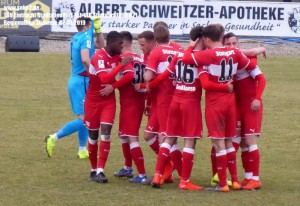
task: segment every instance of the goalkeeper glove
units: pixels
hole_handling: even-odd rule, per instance
[[[94,19],[94,27],[96,34],[98,34],[102,32],[101,28],[102,30],[101,26],[101,22],[99,17],[98,17]]]

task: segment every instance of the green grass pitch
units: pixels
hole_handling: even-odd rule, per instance
[[[0,109],[1,113],[0,126],[0,165],[0,205],[86,205],[118,206],[125,205],[137,206],[155,205],[159,206],[178,205],[200,206],[237,205],[279,205],[298,205],[300,200],[299,192],[300,188],[299,134],[300,94],[299,96],[300,78],[299,57],[280,57],[272,56],[267,59],[259,59],[260,67],[267,78],[267,86],[263,96],[264,104],[264,113],[262,134],[259,141],[259,147],[261,151],[261,178],[263,186],[261,190],[255,191],[232,191],[228,193],[213,193],[206,191],[177,191],[178,175],[175,184],[163,185],[163,189],[153,189],[152,187],[129,183],[126,179],[115,178],[112,173],[122,167],[123,161],[120,143],[117,137],[118,114],[113,128],[111,151],[105,172],[109,180],[108,184],[98,184],[87,180],[90,166],[88,160],[78,160],[76,156],[78,147],[76,134],[58,141],[52,158],[48,159],[44,149],[43,136],[54,132],[68,121],[74,118],[71,112],[67,88],[67,83],[70,72],[69,54],[15,53],[0,53]],[[210,141],[204,137],[197,145],[192,178],[193,182],[208,187],[211,176],[210,155]],[[144,118],[141,130],[141,143],[145,157],[146,169],[149,176],[153,175],[156,157],[147,145],[143,139],[143,130],[146,118]],[[238,167],[239,177],[242,178],[242,170],[240,162],[240,153],[238,153]]]

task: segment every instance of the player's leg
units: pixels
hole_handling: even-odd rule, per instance
[[[247,184],[243,186],[243,189],[250,189],[248,190],[255,189],[260,189],[261,187],[261,183],[259,177],[260,160],[260,156],[259,149],[257,145],[257,141],[258,137],[257,135],[248,135],[244,138],[246,139],[246,143],[248,146],[249,151],[248,153],[250,166],[249,164],[250,171],[252,172],[252,176],[251,179]]]
[[[97,182],[101,183],[105,183],[109,181],[108,180],[105,175],[104,172],[105,166],[110,152],[111,138],[111,131],[114,121],[116,109],[116,102],[114,99],[114,101],[102,103],[101,108],[102,108],[100,118],[101,126],[100,142],[98,150],[99,150],[100,154],[99,154],[97,170]]]
[[[227,116],[226,117],[225,134],[226,140],[225,138],[225,143],[227,159],[227,166],[231,176],[232,185],[232,189],[237,190],[239,190],[241,187],[238,180],[237,171],[236,152],[235,148],[233,145],[232,138],[236,137],[236,126],[237,122],[236,117],[236,108],[231,106],[228,110]]]
[[[132,162],[132,158],[130,152],[130,146],[128,134],[126,131],[124,131],[126,128],[126,124],[128,121],[126,114],[125,106],[121,103],[121,107],[119,117],[119,137],[121,144],[122,151],[124,159],[124,164],[123,168],[116,172],[114,172],[114,176],[119,177],[125,177],[132,178],[133,176]]]
[[[91,167],[91,171],[89,179],[94,181],[97,173],[97,169],[98,153],[98,142],[99,130],[97,129],[95,130],[88,130],[88,136],[89,134],[88,143],[89,158]]]
[[[147,126],[146,127],[144,133],[144,138],[145,140],[153,151],[157,154],[158,154],[159,148],[159,142],[158,138],[159,126],[158,122],[156,106],[154,104],[151,109],[151,112],[148,118]]]
[[[181,179],[179,184],[178,189],[183,190],[202,190],[205,188],[193,184],[190,179],[193,166],[195,149],[196,142],[196,138],[185,138],[184,141],[184,146],[182,156],[182,174]]]
[[[91,166],[91,171],[90,180],[96,181],[95,180],[97,179],[95,179],[97,171],[98,153],[98,141],[99,135],[100,121],[100,117],[101,109],[97,103],[92,102],[88,100],[86,100],[84,105],[85,109],[85,114],[84,121],[85,125],[88,129],[88,137],[89,135],[88,142],[88,146],[89,158]]]
[[[253,174],[250,167],[251,167],[251,165],[249,159],[249,149],[246,143],[246,141],[245,137],[242,137],[240,145],[241,147],[241,153],[242,165],[245,171],[244,178],[241,182],[241,186],[245,186],[251,179],[253,175]]]
[[[130,147],[130,152],[137,169],[138,173],[138,174],[136,177],[129,180],[131,182],[137,183],[141,183],[147,179],[146,172],[144,164],[144,156],[141,148],[140,145],[138,136],[131,136],[129,137]]]
[[[130,151],[129,137],[127,136],[119,136],[119,137],[121,144],[124,160],[124,164],[123,168],[116,172],[114,172],[114,176],[119,177],[126,177],[131,178],[133,177],[132,160],[131,154]]]
[[[226,179],[227,175],[226,173],[227,167],[227,160],[225,142],[225,130],[226,114],[224,114],[223,109],[217,106],[210,105],[206,105],[205,112],[205,117],[208,133],[208,138],[210,138],[212,142],[212,146],[214,147],[215,151],[215,157],[217,172],[219,179],[219,184],[214,187],[208,188],[207,189],[207,190],[216,191],[228,192],[229,190]]]
[[[245,125],[245,141],[248,147],[249,167],[252,173],[252,175],[251,179],[248,184],[247,184],[242,188],[245,189],[260,189],[261,187],[261,182],[259,178],[260,158],[260,154],[257,142],[258,138],[260,134],[262,120],[263,106],[261,102],[261,107],[259,111],[253,112],[251,111],[247,112],[246,120]]]
[[[71,76],[68,83],[68,87],[71,104],[72,110],[74,114],[78,116],[79,117],[71,121],[66,124],[57,132],[51,135],[49,135],[45,138],[46,146],[46,151],[49,157],[51,157],[53,152],[53,148],[55,147],[57,141],[62,138],[70,135],[80,130],[84,130],[84,121],[83,123],[84,107],[85,92],[84,81],[84,77],[78,76]],[[87,132],[81,134],[80,138],[82,138],[82,142],[85,142],[84,146],[82,145],[78,146],[83,150],[86,150],[86,148]]]
[[[161,186],[163,184],[163,180],[162,176],[165,169],[166,164],[168,163],[169,159],[170,150],[176,139],[175,137],[166,137],[164,142],[162,143],[157,157],[156,166],[154,177],[151,184],[152,184],[152,186],[157,188]]]
[[[212,144],[216,152],[216,160],[217,172],[219,179],[219,184],[214,187],[208,188],[206,189],[208,190],[215,191],[228,192],[229,190],[229,188],[227,184],[227,176],[226,172],[227,168],[227,157],[226,153],[225,140],[221,138],[211,138]]]

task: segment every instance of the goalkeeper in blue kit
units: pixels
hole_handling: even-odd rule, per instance
[[[48,157],[51,158],[53,153],[53,150],[58,140],[62,138],[70,135],[76,132],[78,133],[79,148],[78,155],[77,155],[79,159],[84,159],[88,158],[88,152],[86,148],[86,144],[88,136],[88,131],[83,122],[84,114],[84,102],[88,85],[89,80],[87,72],[90,64],[90,61],[95,52],[95,48],[102,48],[104,45],[104,39],[103,35],[101,31],[101,25],[100,18],[97,18],[92,21],[90,18],[84,17],[79,17],[76,21],[76,25],[78,32],[72,37],[70,45],[71,53],[71,75],[68,82],[68,88],[72,110],[72,112],[76,115],[75,119],[68,122],[60,129],[56,133],[49,135],[45,137],[45,147]],[[96,39],[94,43],[94,30],[96,34]]]

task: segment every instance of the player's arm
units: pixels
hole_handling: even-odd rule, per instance
[[[260,109],[261,105],[261,98],[266,86],[266,79],[262,73],[255,75],[255,79],[257,83],[255,99],[252,101],[251,106],[252,111],[258,111]],[[250,73],[253,78],[253,75],[251,73],[254,73],[255,71],[251,72]],[[255,70],[257,70],[256,68]]]
[[[126,85],[131,82],[134,78],[134,73],[132,72],[126,72],[122,78],[116,82],[112,84],[113,89],[119,88],[125,85]]]
[[[154,50],[153,50],[150,55],[148,59],[148,63],[147,63],[143,77],[146,82],[150,81],[156,76],[158,64],[159,64],[159,53]]]
[[[96,33],[95,48],[99,49],[105,46],[104,41],[104,37],[102,31],[101,22],[100,17],[98,17],[93,20],[95,33]]]
[[[266,49],[263,47],[260,46],[256,48],[247,49],[243,49],[241,50],[244,55],[249,56],[257,56],[262,54],[265,59],[266,57]]]
[[[135,87],[136,90],[143,89],[145,89],[146,87],[147,90],[155,88],[159,86],[161,82],[169,77],[172,72],[167,69],[164,72],[156,76],[156,78],[155,78],[150,81],[146,83],[144,83],[136,84]],[[148,92],[150,92],[149,90]]]
[[[112,71],[108,73],[106,72],[100,72],[97,74],[103,84],[108,84],[114,81],[115,80],[115,76],[119,73],[121,69],[131,61],[132,61],[132,57],[124,57],[120,63],[114,68],[113,69]]]
[[[103,96],[107,96],[111,93],[112,93],[114,89],[119,88],[125,85],[126,85],[131,82],[134,77],[134,76],[133,72],[126,72],[122,78],[116,82],[111,85],[112,84],[106,84],[104,88],[100,90],[100,95]]]
[[[86,70],[87,72],[90,64],[90,54],[89,49],[82,49],[80,52],[81,56],[81,60]]]
[[[185,50],[182,60],[183,63],[186,64],[195,64],[195,62],[192,56],[192,54],[194,47],[190,46],[189,46],[187,50]]]
[[[221,84],[215,83],[209,80],[209,76],[208,73],[204,72],[203,72],[199,74],[199,77],[202,88],[206,90],[207,91],[227,92],[232,92],[233,90],[233,88],[232,81],[230,81],[226,84]]]
[[[189,47],[188,48],[184,53],[182,60],[183,63],[186,64],[193,64],[198,65],[196,61],[195,63],[195,59],[193,57],[192,52],[193,54],[193,49],[194,49],[199,40],[199,38],[198,38],[194,41],[190,39]]]

